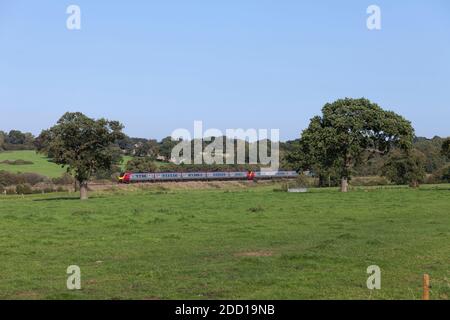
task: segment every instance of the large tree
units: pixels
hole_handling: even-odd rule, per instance
[[[337,171],[341,181],[341,192],[348,192],[348,182],[351,177],[352,169],[357,165],[366,160],[368,155],[372,153],[387,154],[394,145],[406,152],[411,149],[414,132],[410,122],[406,120],[401,116],[391,111],[386,111],[377,105],[364,98],[356,99],[345,98],[325,105],[322,110],[322,116],[317,116],[311,119],[309,127],[302,134],[299,149],[296,154],[302,168],[318,168],[324,171]]]
[[[67,168],[67,171],[72,173],[80,186],[80,199],[84,200],[88,198],[88,181],[95,172],[101,170],[109,170],[114,163],[120,161],[113,149],[113,144],[119,139],[123,138],[122,131],[123,127],[119,122],[102,119],[95,120],[88,117],[81,113],[78,112],[74,113],[66,113],[60,118],[56,125],[47,130],[43,131],[38,138],[36,145],[39,152],[44,153],[52,158],[54,162]]]

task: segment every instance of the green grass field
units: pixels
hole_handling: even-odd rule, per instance
[[[66,170],[60,166],[54,163],[48,161],[48,159],[41,155],[35,153],[37,152],[30,150],[26,150],[22,151],[12,151],[0,152],[0,162],[7,160],[13,161],[14,160],[24,160],[33,162],[33,164],[27,165],[12,165],[0,163],[0,170],[3,170],[16,173],[18,172],[27,173],[36,173],[52,178],[61,176]],[[122,167],[125,167],[126,162],[132,158],[128,156],[124,156],[123,159]]]
[[[64,169],[54,163],[48,161],[46,157],[38,154],[34,151],[30,150],[24,151],[12,151],[0,152],[0,162],[7,160],[24,160],[33,162],[33,164],[27,165],[12,165],[4,164],[0,163],[0,170],[3,170],[16,173],[19,172],[26,173],[37,173],[49,177],[58,177],[62,175],[66,170]]]
[[[0,196],[0,298],[17,299],[229,299],[420,299],[422,273],[430,273],[432,281],[431,299],[449,299],[450,293],[450,185],[441,185],[412,190],[407,188],[361,189],[343,195],[333,189],[314,189],[304,194],[293,194],[273,191],[273,186],[243,189],[167,190],[156,188],[132,192],[121,190],[93,194],[88,202],[80,202],[75,194],[62,194],[21,196]],[[80,265],[82,277],[82,290],[73,292],[66,289],[66,270],[69,265]],[[374,264],[380,266],[382,273],[381,290],[371,291],[366,288],[367,267]]]

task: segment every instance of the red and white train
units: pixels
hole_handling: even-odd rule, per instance
[[[294,171],[261,171],[257,172],[250,171],[246,172],[200,172],[170,173],[123,173],[118,177],[119,183],[129,183],[152,182],[175,181],[197,181],[202,180],[206,181],[213,180],[244,180],[265,179],[288,178],[294,178],[298,177],[298,173]]]

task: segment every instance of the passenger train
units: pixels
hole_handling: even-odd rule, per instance
[[[265,179],[288,178],[294,178],[298,177],[298,173],[294,171],[259,171],[257,172],[250,171],[246,172],[205,172],[165,173],[123,173],[118,178],[119,183],[124,183],[129,184],[129,183],[152,182],[175,181],[199,181],[222,180],[244,180]]]

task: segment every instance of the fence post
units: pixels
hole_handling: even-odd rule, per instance
[[[428,274],[424,274],[423,277],[423,300],[429,300],[430,298],[429,292],[430,286],[430,278]]]

